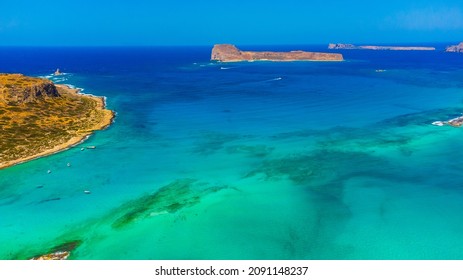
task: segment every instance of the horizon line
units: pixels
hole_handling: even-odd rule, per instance
[[[80,47],[85,48],[123,48],[166,47],[211,47],[217,44],[231,44],[241,46],[306,46],[316,46],[327,45],[332,43],[339,44],[368,45],[378,45],[376,46],[385,45],[391,45],[395,46],[400,44],[401,45],[414,45],[437,44],[441,45],[446,44],[458,44],[462,41],[456,42],[445,41],[427,42],[397,42],[365,43],[348,42],[336,41],[325,43],[244,43],[244,44],[228,42],[222,42],[210,44],[193,44],[189,45],[177,44],[162,44],[142,45],[144,44],[136,45],[69,45],[0,45],[0,48],[68,48],[76,48]]]

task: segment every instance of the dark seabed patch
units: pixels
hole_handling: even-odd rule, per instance
[[[193,153],[203,155],[209,155],[214,153],[223,148],[225,144],[241,139],[245,137],[238,134],[229,133],[211,132],[205,132],[197,135],[197,142],[196,146],[193,151]]]
[[[217,192],[228,187],[225,186],[212,186],[198,182],[197,180],[191,179],[180,179],[182,180],[177,180],[163,187],[154,193],[146,195],[134,200],[128,202],[113,211],[114,215],[118,216],[112,224],[113,228],[118,229],[129,225],[138,220],[166,213],[174,213],[186,207],[190,207],[200,202],[202,197],[206,196],[209,194]],[[122,214],[117,213],[122,212]]]
[[[226,149],[227,153],[232,154],[242,154],[251,157],[265,157],[269,155],[274,149],[274,148],[266,146],[267,145],[231,145],[233,146],[228,146]]]
[[[260,166],[248,173],[245,177],[251,177],[259,174],[263,174],[265,180],[279,180],[283,178],[287,178],[297,185],[320,184],[344,176],[352,171],[351,167],[356,166],[361,170],[365,171],[377,169],[380,166],[385,166],[387,162],[381,159],[368,154],[369,153],[336,151],[328,150],[319,150],[312,153],[310,152],[306,153],[294,154],[274,159],[264,161]]]

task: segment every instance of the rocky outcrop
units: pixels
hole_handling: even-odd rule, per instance
[[[328,45],[328,49],[357,49],[359,48],[352,44],[335,44],[331,43]]]
[[[59,97],[60,95],[57,89],[53,83],[46,79],[27,77],[21,74],[0,74],[0,102],[20,104],[32,102],[48,98]]]
[[[343,61],[343,54],[333,53],[307,52],[303,51],[279,52],[263,51],[264,52],[248,51],[241,51],[236,46],[229,44],[218,44],[213,47],[211,55],[211,60],[223,62],[255,61]]]
[[[454,118],[447,121],[436,121],[432,122],[432,125],[439,126],[449,125],[455,127],[462,127],[463,125],[463,116],[459,116],[459,117]]]
[[[51,249],[51,252],[48,253],[43,255],[39,255],[32,258],[28,258],[31,260],[65,260],[69,258],[71,254],[71,251],[75,250],[81,243],[80,239],[75,241],[72,241],[61,244]]]
[[[66,260],[70,256],[70,252],[66,251],[58,251],[52,253],[40,256],[35,257],[30,260]]]
[[[463,42],[459,43],[458,45],[454,45],[447,47],[445,51],[448,52],[463,52]]]
[[[436,47],[427,47],[407,46],[378,46],[370,45],[358,46],[351,44],[339,44],[341,43],[335,44],[331,43],[328,45],[328,49],[350,49],[371,50],[386,50],[407,51],[434,51]]]

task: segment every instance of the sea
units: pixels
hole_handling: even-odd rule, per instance
[[[252,62],[222,63],[209,61],[212,46],[136,47],[0,47],[0,72],[43,77],[81,89],[82,93],[106,97],[107,107],[118,114],[108,129],[96,132],[84,142],[59,153],[0,170],[0,259],[27,259],[52,252],[71,250],[70,259],[101,260],[416,260],[463,259],[463,128],[431,125],[435,121],[444,121],[463,115],[463,54],[443,52],[446,45],[434,43],[438,51],[395,51],[339,50],[344,56],[344,62]],[[327,45],[279,46],[237,46],[247,50],[289,51],[294,50],[327,51]],[[58,67],[63,75],[52,75]]]

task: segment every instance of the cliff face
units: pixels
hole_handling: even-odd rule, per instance
[[[229,44],[218,44],[213,47],[211,55],[211,60],[215,60],[220,61],[229,60],[227,61],[235,60],[237,61],[241,60],[243,55],[241,51],[233,45]]]
[[[350,49],[371,50],[387,50],[408,51],[433,51],[436,49],[433,47],[428,47],[406,46],[376,46],[370,45],[360,46],[356,46],[352,44],[335,44],[331,43],[328,45],[328,49]]]
[[[223,62],[253,61],[343,61],[343,57],[341,54],[331,53],[306,52],[304,51],[278,52],[272,52],[266,51],[262,52],[244,51],[239,50],[236,46],[229,44],[218,44],[213,47],[211,55],[211,60]]]
[[[0,102],[7,103],[15,103],[20,104],[32,102],[48,98],[59,97],[60,95],[54,84],[51,81],[44,79],[29,77],[19,74],[0,74]]]
[[[455,45],[447,47],[445,51],[448,52],[463,52],[463,42],[462,42],[457,45]]]

